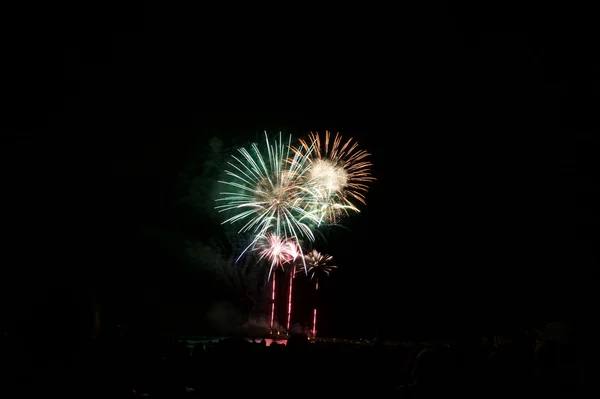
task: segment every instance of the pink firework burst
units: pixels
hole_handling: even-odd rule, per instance
[[[274,270],[278,268],[283,268],[283,264],[292,264],[302,255],[301,250],[296,240],[276,235],[271,233],[268,233],[262,237],[257,248],[259,255],[258,260],[267,259],[270,263],[269,279]]]
[[[291,264],[293,269],[290,274],[290,282],[287,318],[287,325],[289,330],[289,323],[291,316],[291,305],[292,281],[295,270],[295,261],[299,258],[303,258],[301,249],[296,240],[276,235],[271,233],[268,233],[260,238],[258,246],[259,256],[258,260],[267,259],[270,261],[269,279],[272,280],[271,305],[270,323],[269,332],[273,334],[273,326],[275,309],[276,291],[276,275],[275,271],[279,268],[283,269],[285,264]]]

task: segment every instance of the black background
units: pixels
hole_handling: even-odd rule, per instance
[[[340,270],[329,280],[326,331],[331,336],[385,335],[390,337],[513,328],[554,320],[584,321],[595,284],[590,274],[597,265],[597,132],[598,78],[589,10],[474,6],[454,7],[441,3],[426,9],[251,9],[141,4],[134,6],[67,7],[13,10],[6,40],[3,134],[4,232],[3,293],[8,325],[28,331],[86,332],[92,307],[100,302],[108,314],[149,329],[200,317],[220,295],[208,276],[187,267],[179,244],[203,229],[178,204],[185,191],[178,176],[196,162],[208,140],[282,130],[297,135],[328,129],[353,137],[372,154],[374,182],[368,195],[368,207],[347,223],[352,232],[340,234],[329,244]],[[148,238],[148,231],[160,231],[169,241],[161,247]],[[191,329],[202,333],[202,321]]]

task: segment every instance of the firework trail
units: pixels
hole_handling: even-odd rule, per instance
[[[255,247],[259,239],[269,232],[281,237],[298,239],[303,236],[314,242],[314,236],[309,224],[317,225],[320,221],[318,214],[305,206],[301,189],[299,183],[307,169],[305,163],[306,157],[291,152],[291,135],[285,145],[280,134],[279,139],[271,143],[265,131],[265,147],[261,150],[257,144],[252,144],[250,151],[244,148],[238,149],[239,155],[232,155],[233,161],[227,163],[231,169],[224,172],[232,181],[218,181],[233,190],[220,193],[220,197],[216,201],[224,203],[215,207],[220,212],[234,212],[233,216],[226,219],[222,224],[230,223],[245,222],[238,233],[251,232],[255,237],[240,255],[238,259],[250,248]]]
[[[316,306],[313,310],[313,326],[312,333],[313,339],[316,338],[316,325],[317,313],[317,309]],[[318,279],[316,280],[315,291],[318,291]]]
[[[296,266],[294,265],[293,264],[292,269],[290,272],[289,282],[288,295],[288,308],[287,317],[286,330],[289,331],[290,327],[291,318],[292,306],[292,302],[293,298],[292,294],[293,286],[293,279],[295,278]]]
[[[304,255],[304,259],[307,266],[309,275],[311,280],[315,279],[315,291],[318,291],[319,285],[319,277],[325,276],[329,276],[333,269],[337,268],[337,266],[327,264],[332,260],[332,256],[324,254],[322,254],[316,250],[314,250]],[[312,332],[313,338],[316,337],[317,307],[313,308],[313,327]]]
[[[338,132],[332,140],[330,132],[326,131],[323,140],[318,132],[309,134],[307,139],[300,139],[298,147],[291,148],[295,155],[289,162],[303,172],[299,174],[304,194],[305,210],[318,214],[319,223],[336,224],[342,216],[349,216],[349,211],[360,212],[354,203],[359,202],[366,205],[365,194],[368,189],[368,184],[376,179],[371,176],[370,170],[372,163],[366,159],[371,155],[367,151],[358,149],[358,143],[351,138],[344,141]]]
[[[271,304],[271,309],[269,329],[271,335],[274,321],[275,304],[276,296],[276,272],[280,267],[283,271],[284,264],[293,264],[302,254],[300,247],[295,240],[285,238],[272,233],[268,233],[259,237],[257,249],[258,251],[258,261],[265,259],[269,261],[270,265],[269,277],[272,281]],[[290,292],[290,301],[288,305],[288,327],[289,325],[289,318],[291,314],[291,290]]]
[[[305,274],[315,279],[315,288],[317,292],[319,275],[328,275],[335,266],[326,265],[333,257],[314,251],[304,255],[300,243],[305,238],[310,242],[315,242],[314,229],[324,224],[337,224],[341,218],[353,212],[359,212],[358,203],[366,205],[365,196],[369,183],[373,181],[370,170],[372,165],[368,158],[371,154],[359,148],[354,139],[343,140],[339,132],[333,136],[326,130],[324,136],[312,132],[295,147],[291,144],[291,135],[285,143],[280,132],[278,139],[270,140],[266,131],[264,145],[254,143],[248,148],[240,148],[233,154],[225,172],[227,179],[217,181],[228,189],[218,194],[216,210],[227,215],[222,224],[242,224],[237,233],[250,235],[248,245],[239,253],[236,262],[250,249],[258,251],[258,261],[268,260],[270,266],[268,280],[272,280],[270,331],[273,327],[275,311],[277,269],[284,271],[284,265],[290,265],[290,276],[288,292],[287,327],[288,331],[291,322],[293,281],[301,260]],[[313,337],[316,333],[316,306],[313,312]]]
[[[269,328],[269,335],[273,334],[274,313],[275,309],[275,305],[276,283],[276,278],[274,273],[272,280],[272,286],[271,307],[270,317]]]
[[[291,258],[293,259],[290,264],[291,264],[288,293],[288,308],[287,317],[286,330],[289,331],[291,319],[292,309],[292,303],[293,299],[292,295],[293,285],[293,281],[295,277],[296,269],[296,259],[304,259],[300,244],[293,242],[289,242],[288,252]],[[304,262],[303,263],[306,271],[306,266]]]

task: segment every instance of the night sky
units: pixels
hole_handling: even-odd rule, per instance
[[[5,245],[3,302],[10,327],[30,331],[85,331],[93,305],[100,304],[108,320],[171,333],[206,331],[205,315],[216,302],[230,299],[211,273],[189,264],[184,243],[217,235],[213,211],[186,203],[191,177],[211,178],[204,173],[210,140],[217,137],[228,147],[268,132],[282,131],[297,137],[327,129],[355,139],[372,154],[374,181],[367,196],[368,205],[328,238],[326,249],[339,267],[325,285],[323,333],[332,336],[429,336],[526,326],[552,320],[582,320],[594,289],[591,273],[598,265],[598,147],[597,131],[598,81],[588,16],[550,10],[492,10],[438,6],[428,10],[365,11],[355,10],[286,12],[241,10],[220,13],[213,9],[147,5],[141,8],[40,10],[17,25],[7,51],[9,85],[2,150]]]

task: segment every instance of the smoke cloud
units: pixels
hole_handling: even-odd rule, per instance
[[[207,318],[210,326],[217,332],[224,335],[232,335],[238,332],[239,327],[242,323],[242,312],[229,302],[219,302],[212,307],[207,314]]]

